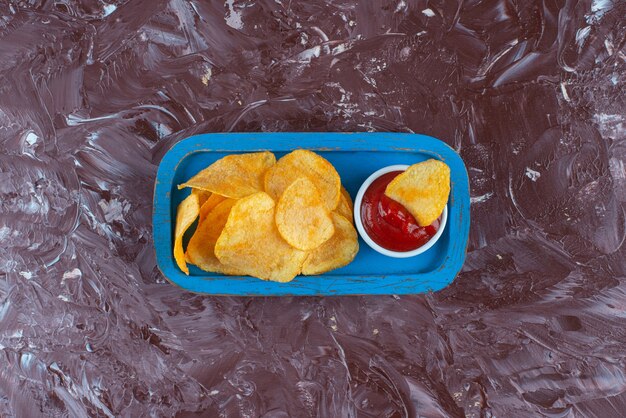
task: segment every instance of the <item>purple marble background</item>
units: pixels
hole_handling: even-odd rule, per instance
[[[626,415],[626,255],[625,246],[626,170],[626,4],[622,1],[421,0],[353,1],[231,0],[222,1],[140,0],[126,1],[4,1],[0,6],[0,362],[0,417],[72,416],[307,417],[617,417]],[[187,293],[168,283],[156,268],[151,231],[151,199],[158,160],[177,141],[194,133],[226,131],[401,131],[431,134],[450,143],[467,162],[472,192],[472,226],[466,266],[451,286],[439,293],[407,297],[255,298],[208,297]]]

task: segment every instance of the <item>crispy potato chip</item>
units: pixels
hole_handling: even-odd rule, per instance
[[[351,222],[337,213],[332,214],[336,234],[318,248],[309,253],[302,268],[302,274],[309,275],[321,274],[331,270],[342,267],[350,263],[355,257],[359,248],[357,232]]]
[[[180,203],[177,209],[176,217],[174,249],[173,252],[175,260],[178,266],[184,273],[188,275],[189,271],[185,260],[185,256],[183,248],[183,237],[186,231],[193,223],[199,215],[199,200],[198,195],[192,193]]]
[[[212,193],[210,197],[201,205],[199,213],[199,224],[201,224],[209,213],[219,204],[224,201],[229,199],[225,197],[214,193]]]
[[[239,200],[233,206],[225,226],[215,246],[215,254],[222,263],[237,269],[243,273],[266,280],[281,282],[291,281],[300,271],[307,253],[291,247],[280,235],[276,226],[275,220],[276,204],[268,194],[261,192]]]
[[[338,174],[334,167],[327,160],[311,151],[305,150],[296,150],[284,156],[272,167],[267,172],[265,178],[265,190],[273,199],[278,200],[285,190],[296,180],[301,177],[306,177],[313,182],[319,191],[326,206],[330,210],[334,210],[339,202],[341,180]]]
[[[341,194],[338,206],[335,210],[335,212],[349,220],[352,224],[354,223],[353,218],[353,203],[351,198],[349,194],[346,189],[342,185],[341,190]]]
[[[419,226],[428,226],[440,216],[448,200],[450,189],[450,168],[444,163],[437,160],[432,159],[413,165],[392,180],[387,186],[384,194],[403,205],[415,218]]]
[[[352,211],[353,213],[353,202],[351,197],[349,193],[342,184],[340,191],[341,193],[348,205],[351,213]]]
[[[215,245],[227,221],[230,211],[237,200],[231,199],[224,199],[221,203],[217,204],[206,216],[204,220],[199,222],[198,227],[189,242],[187,248],[186,256],[188,261],[193,264],[206,271],[235,275],[241,274],[238,270],[229,266],[222,264],[217,258],[214,253]]]
[[[241,198],[263,190],[264,186],[264,177],[267,170],[276,163],[274,154],[266,151],[264,152],[241,154],[235,154],[224,157],[200,172],[186,182],[178,186],[179,188],[190,187],[214,193],[231,198]]]
[[[334,227],[331,216],[322,199],[315,185],[307,177],[302,177],[293,182],[283,193],[276,206],[276,223],[279,233],[289,244],[298,249],[306,251],[316,248],[329,239],[334,233]]]
[[[191,193],[197,195],[199,200],[199,203],[200,207],[208,200],[212,193],[203,190],[197,189],[192,189]]]

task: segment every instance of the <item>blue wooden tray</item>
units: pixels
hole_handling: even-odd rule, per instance
[[[452,281],[461,268],[465,257],[470,221],[468,176],[464,163],[457,153],[444,143],[432,137],[413,134],[387,133],[231,133],[227,134],[203,134],[183,140],[170,149],[160,163],[155,186],[153,213],[153,232],[158,266],[165,277],[175,284],[190,291],[217,295],[341,295],[374,294],[412,294],[442,289]],[[393,259],[376,253],[361,240],[359,252],[353,262],[347,266],[319,276],[299,276],[289,283],[268,282],[249,277],[236,277],[207,273],[191,265],[189,277],[179,270],[172,256],[175,211],[179,203],[190,193],[189,189],[178,190],[176,185],[185,181],[218,159],[232,153],[271,150],[278,158],[297,147],[316,151],[332,163],[340,174],[343,183],[353,198],[364,180],[372,173],[382,167],[395,164],[412,164],[434,157],[447,163],[451,169],[451,191],[447,226],[442,236],[434,246],[423,254],[407,259]]]

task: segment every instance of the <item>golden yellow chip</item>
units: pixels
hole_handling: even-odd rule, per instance
[[[357,232],[351,222],[337,213],[332,214],[335,230],[335,234],[320,247],[310,252],[306,259],[302,269],[302,274],[309,275],[321,274],[331,270],[342,267],[350,263],[355,257],[359,248]]]
[[[191,193],[197,195],[198,197],[200,207],[202,207],[205,202],[209,199],[212,193],[203,190],[197,189],[192,189]]]
[[[353,225],[353,203],[351,198],[349,194],[346,189],[342,185],[341,190],[341,194],[338,206],[335,210],[335,212],[349,220]]]
[[[351,213],[352,211],[353,213],[353,202],[351,197],[349,193],[345,188],[342,184],[340,191],[341,193],[348,205]]]
[[[227,199],[226,197],[213,193],[212,193],[210,197],[201,205],[199,213],[199,224],[201,224],[209,213],[219,204]]]
[[[187,261],[206,271],[213,272],[236,275],[241,273],[236,269],[221,263],[214,254],[215,245],[227,221],[230,211],[237,200],[231,199],[225,199],[214,207],[199,224],[194,234],[188,244],[186,254]]]
[[[268,194],[261,192],[239,200],[233,206],[225,226],[215,246],[215,254],[222,263],[230,266],[244,273],[261,279],[282,282],[291,281],[300,271],[307,253],[294,248],[281,238],[275,223],[275,202]]]
[[[265,190],[273,199],[278,200],[285,190],[296,180],[301,177],[306,177],[313,182],[319,191],[326,206],[330,210],[334,210],[337,206],[339,201],[341,180],[339,176],[332,164],[322,157],[308,150],[296,150],[281,158],[275,165],[268,170],[265,179]]]
[[[235,154],[224,157],[200,172],[186,182],[178,186],[179,188],[190,187],[214,193],[231,198],[241,198],[263,190],[265,172],[276,163],[274,154],[266,151],[264,152],[241,154]]]
[[[450,189],[450,169],[446,164],[437,160],[432,159],[413,165],[392,180],[387,186],[384,194],[403,205],[415,218],[419,226],[428,226],[440,216],[448,200]]]
[[[183,248],[183,237],[186,231],[193,223],[199,215],[199,200],[198,195],[192,193],[180,203],[177,209],[176,217],[174,249],[173,252],[175,260],[178,266],[184,273],[188,275],[189,271],[185,260],[185,256]]]
[[[305,176],[294,181],[283,193],[276,206],[276,223],[278,230],[287,243],[298,249],[306,251],[316,248],[329,239],[334,233],[334,226],[330,213],[324,203],[316,186]]]

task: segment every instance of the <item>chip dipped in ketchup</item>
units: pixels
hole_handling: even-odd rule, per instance
[[[385,195],[385,190],[388,184],[403,171],[393,171],[384,174],[372,182],[363,195],[360,208],[361,222],[366,233],[373,241],[382,247],[392,251],[403,252],[412,251],[426,244],[436,233],[440,225],[440,217],[430,225],[425,227],[419,226],[415,219],[404,206]]]

